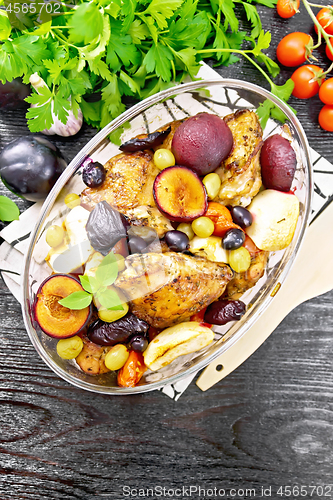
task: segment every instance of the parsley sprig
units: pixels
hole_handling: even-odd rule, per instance
[[[79,276],[81,284],[85,291],[74,292],[63,299],[58,301],[61,305],[70,309],[77,310],[83,309],[89,306],[94,298],[105,308],[111,310],[123,310],[122,302],[115,290],[109,287],[115,282],[118,275],[118,264],[115,256],[112,252],[105,256],[97,268],[94,276],[82,275]]]
[[[274,78],[280,69],[263,51],[269,46],[270,34],[263,31],[256,3],[273,8],[277,0],[127,0],[81,0],[73,9],[62,4],[62,12],[44,17],[42,25],[37,26],[36,14],[29,13],[24,16],[10,17],[12,26],[5,14],[0,16],[0,80],[4,82],[20,76],[28,84],[31,74],[37,73],[46,83],[45,91],[33,94],[25,100],[37,106],[28,110],[27,115],[29,129],[34,132],[49,128],[53,121],[52,113],[65,124],[68,116],[69,104],[75,115],[80,106],[86,123],[101,128],[125,110],[124,100],[127,96],[137,99],[142,99],[182,81],[188,74],[193,80],[200,67],[200,61],[205,58],[213,58],[219,64],[228,65],[238,61],[240,55],[249,58],[263,71],[262,64]],[[242,10],[251,26],[249,34],[240,30],[238,15]],[[250,51],[240,48],[250,42],[254,47]]]

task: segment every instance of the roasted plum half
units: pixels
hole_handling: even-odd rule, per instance
[[[83,291],[81,284],[73,276],[62,274],[56,274],[49,277],[41,284],[37,293],[34,308],[34,313],[35,319],[42,330],[51,337],[62,339],[71,337],[77,334],[87,323],[89,319],[91,311],[91,306],[78,310],[69,309],[59,304],[59,300],[63,299],[72,293]]]
[[[156,176],[153,187],[153,193],[156,205],[162,214],[171,221],[180,222],[190,222],[203,215],[206,211],[208,206],[206,190],[202,182],[196,173],[190,169],[185,167],[176,165],[163,170]]]

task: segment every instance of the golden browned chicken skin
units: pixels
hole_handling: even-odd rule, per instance
[[[231,300],[238,300],[246,290],[252,288],[263,275],[266,267],[269,252],[261,251],[251,259],[251,263],[249,269],[242,273],[235,273],[234,277],[227,285],[225,293],[225,297]]]
[[[227,265],[210,262],[205,259],[174,252],[161,253],[135,254],[125,258],[126,268],[117,279],[115,283],[127,296],[130,301],[131,311],[138,317],[144,320],[152,326],[158,328],[165,328],[188,319],[192,315],[207,306],[222,295],[228,282],[232,279],[233,273]]]
[[[110,159],[104,166],[107,172],[106,179],[102,185],[96,188],[86,188],[81,195],[81,204],[84,208],[91,209],[100,201],[106,201],[111,206],[127,217],[131,225],[149,226],[154,228],[157,232],[159,237],[162,237],[167,231],[172,229],[170,222],[159,212],[155,205],[153,194],[153,186],[154,180],[159,171],[153,161],[153,152],[148,150],[131,153],[122,153]]]
[[[220,176],[222,183],[218,195],[214,201],[218,201],[222,204],[236,206],[236,205],[247,206],[258,192],[262,184],[259,158],[262,145],[263,144],[262,137],[263,132],[257,116],[253,111],[247,110],[242,110],[229,115],[224,118],[232,132],[234,144],[231,153],[228,157],[216,171]]]
[[[153,161],[153,152],[148,150],[131,153],[122,153],[110,159],[104,166],[106,170],[106,179],[102,185],[96,188],[86,188],[81,195],[81,205],[92,208],[99,202],[104,200],[120,212],[126,214],[127,210],[143,205],[155,206],[153,195],[153,183],[156,176],[159,172]]]

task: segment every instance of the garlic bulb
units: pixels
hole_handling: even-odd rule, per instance
[[[57,135],[61,136],[66,137],[74,135],[81,129],[83,121],[83,117],[81,109],[79,107],[77,119],[72,110],[73,109],[68,110],[68,115],[66,124],[62,123],[58,118],[53,112],[53,102],[52,105],[52,111],[53,123],[51,127],[42,131],[46,135]],[[44,80],[36,73],[35,73],[30,76],[30,83],[37,93],[39,88],[47,86]],[[32,104],[31,107],[39,107],[36,105]]]

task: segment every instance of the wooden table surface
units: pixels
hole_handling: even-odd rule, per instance
[[[289,498],[333,498],[333,376],[332,367],[333,291],[305,303],[292,312],[253,356],[224,380],[203,394],[193,382],[177,403],[158,392],[128,397],[111,397],[90,393],[75,388],[56,376],[44,363],[31,345],[23,323],[20,307],[1,280],[0,337],[0,475],[0,499],[114,499],[142,497],[159,498],[187,498],[191,492],[193,498],[212,498],[226,498],[263,498],[263,492],[275,499],[284,498],[289,492],[287,486],[298,486]],[[291,100],[313,148],[333,163],[333,134],[320,130],[317,119],[321,104],[316,96],[310,101]],[[275,59],[275,49],[282,36],[293,31],[313,32],[312,23],[304,11],[290,20],[281,20],[273,10],[259,6],[265,28],[272,32],[272,42],[268,54]],[[0,146],[27,132],[23,111],[0,113]],[[266,87],[266,82],[246,61],[227,68],[217,68],[221,76],[244,79]],[[95,132],[85,126],[76,138],[54,140],[69,160]],[[282,84],[293,70],[283,69],[277,81]],[[328,61],[321,50],[318,63],[325,67]],[[23,210],[28,205],[13,196]],[[8,195],[8,191],[2,186],[1,193]],[[324,235],[318,245],[326,244]],[[145,489],[157,488],[153,494]]]

